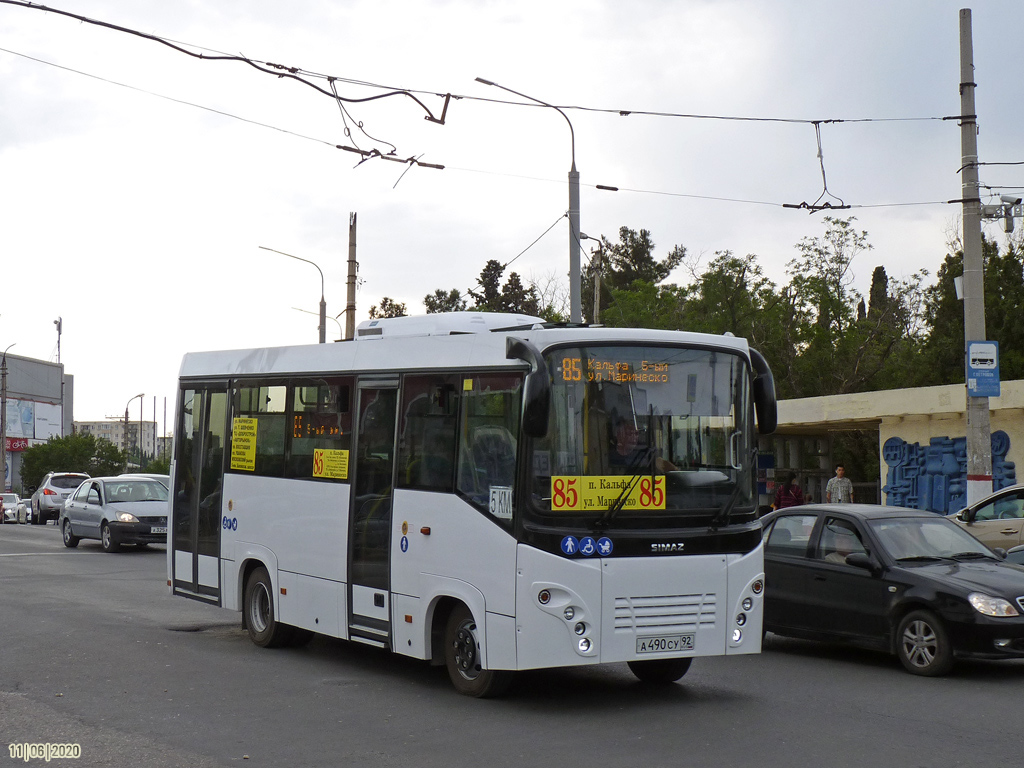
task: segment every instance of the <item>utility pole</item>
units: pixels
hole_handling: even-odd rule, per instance
[[[0,363],[0,467],[3,474],[0,478],[0,485],[3,493],[7,491],[7,451],[6,435],[7,425],[6,421],[7,407],[7,351],[15,344],[11,343],[4,351]]]
[[[345,340],[352,340],[354,336],[356,303],[356,288],[358,264],[356,258],[356,249],[357,213],[351,211],[349,225],[349,243],[347,289],[347,300],[345,313],[346,317],[345,324]]]
[[[971,9],[961,9],[959,13],[960,35],[961,159],[964,255],[963,293],[965,338],[964,359],[967,424],[966,435],[967,485],[967,503],[971,504],[992,492],[991,428],[988,397],[975,397],[966,387],[967,357],[969,343],[986,340],[984,293],[984,271],[981,230],[981,204],[979,186],[976,113]]]

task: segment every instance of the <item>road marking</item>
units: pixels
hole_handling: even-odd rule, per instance
[[[0,557],[15,557],[30,556],[68,554],[87,554],[85,553],[68,553],[57,551],[59,552],[47,552],[25,553],[12,553],[0,554]]]

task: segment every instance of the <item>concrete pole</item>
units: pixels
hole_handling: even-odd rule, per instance
[[[6,422],[7,400],[7,371],[6,350],[2,359],[2,366],[0,366],[0,467],[3,473],[2,480],[2,492],[6,492],[7,488],[7,467],[6,432],[7,426]]]
[[[345,340],[350,340],[354,338],[356,303],[356,289],[358,264],[356,258],[356,247],[357,213],[353,212],[350,214],[349,231],[349,243],[348,266],[346,315],[345,324]]]
[[[971,9],[961,9],[959,13],[960,31],[961,159],[964,257],[963,295],[965,338],[964,355],[964,371],[966,380],[967,348],[970,342],[986,340],[983,257],[981,230],[981,207],[979,187],[977,136]],[[974,397],[967,391],[966,459],[967,463],[967,503],[971,504],[992,492],[991,428],[988,397]]]
[[[576,169],[574,156],[568,176],[569,186],[569,208],[568,212],[570,224],[569,259],[570,301],[570,321],[574,323],[582,323],[581,284],[580,240],[580,212],[579,189],[579,174]]]

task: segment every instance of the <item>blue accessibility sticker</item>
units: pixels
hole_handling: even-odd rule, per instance
[[[597,544],[593,538],[589,536],[582,538],[579,543],[580,553],[585,556],[593,556],[597,551]]]
[[[597,542],[597,550],[600,556],[605,556],[610,555],[613,550],[613,543],[608,537],[601,537]]]
[[[408,551],[409,543],[407,535],[401,538],[400,545],[401,551],[404,553]]]
[[[561,542],[561,549],[564,554],[569,555],[574,555],[578,553],[580,544],[574,536],[565,536]]]

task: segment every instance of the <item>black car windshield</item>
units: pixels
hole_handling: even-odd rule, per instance
[[[119,481],[117,482],[107,482],[106,487],[107,499],[108,503],[147,501],[167,501],[169,496],[167,488],[161,483],[157,481]]]
[[[710,516],[728,506],[753,509],[753,457],[749,365],[734,352],[694,348],[620,345],[561,348],[546,354],[552,380],[550,429],[546,437],[532,443],[532,507],[542,515],[587,519],[669,518],[680,515]]]
[[[872,520],[869,525],[888,553],[895,559],[925,559],[972,555],[991,557],[995,554],[971,535],[949,521],[939,516],[935,518],[888,518]]]

